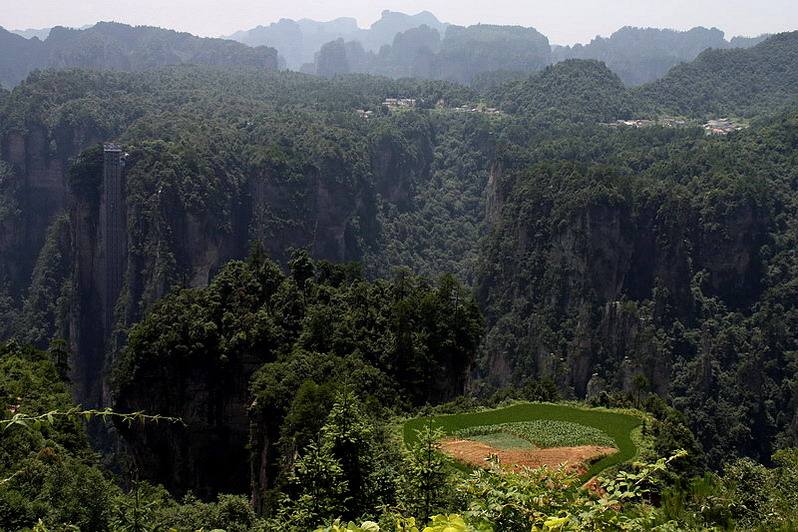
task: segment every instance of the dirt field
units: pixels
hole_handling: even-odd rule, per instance
[[[494,454],[498,456],[502,464],[508,467],[521,468],[559,467],[561,465],[566,465],[581,474],[588,470],[585,464],[593,460],[616,453],[617,449],[604,447],[590,446],[538,449],[521,449],[501,450],[480,442],[461,439],[449,439],[441,442],[441,450],[450,457],[476,467],[486,467],[486,458]]]

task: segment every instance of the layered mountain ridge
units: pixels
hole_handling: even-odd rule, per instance
[[[13,86],[22,81],[33,70],[51,68],[78,68],[102,70],[136,71],[179,64],[222,65],[244,66],[274,70],[278,68],[277,51],[266,47],[248,47],[232,41],[220,39],[206,39],[183,33],[151,27],[136,27],[110,22],[101,22],[86,29],[52,28],[44,41],[36,37],[28,39],[0,28],[0,48],[3,52],[0,62],[0,85]]]
[[[737,37],[727,40],[721,30],[699,27],[686,31],[625,27],[606,38],[597,37],[585,45],[564,46],[550,45],[546,37],[532,28],[482,24],[463,28],[443,22],[427,11],[413,15],[385,10],[379,20],[366,29],[360,28],[354,18],[341,18],[326,22],[287,19],[230,35],[227,39],[202,39],[184,34],[146,27],[134,28],[119,24],[103,23],[74,30],[59,28],[10,32],[0,29],[0,42],[7,53],[0,60],[0,84],[10,87],[18,83],[33,69],[66,67],[127,70],[138,70],[173,64],[226,64],[288,69],[326,76],[350,73],[369,73],[397,78],[410,77],[445,80],[476,85],[519,76],[538,71],[548,65],[568,59],[590,59],[604,62],[629,86],[641,85],[659,78],[680,63],[691,61],[706,49],[749,48],[763,41],[767,37]],[[243,43],[256,51],[237,47],[228,41]]]

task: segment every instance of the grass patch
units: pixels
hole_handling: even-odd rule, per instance
[[[458,431],[456,435],[474,440],[473,436],[477,436],[505,434],[525,440],[540,448],[571,447],[593,445],[605,447],[615,447],[615,440],[598,428],[568,421],[547,419],[531,421],[472,427]]]
[[[581,408],[564,405],[537,403],[520,403],[509,407],[470,413],[436,416],[431,418],[432,425],[441,429],[445,434],[455,436],[468,428],[539,421],[562,421],[594,428],[608,436],[619,451],[592,464],[584,477],[591,478],[608,468],[632,459],[637,455],[637,447],[632,438],[632,431],[642,423],[642,419],[636,416],[603,410]],[[426,418],[416,418],[404,423],[403,436],[406,444],[413,444],[417,438],[416,431],[423,429],[430,420]]]

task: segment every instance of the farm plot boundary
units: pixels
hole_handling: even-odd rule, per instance
[[[447,435],[455,435],[460,431],[472,427],[541,420],[565,421],[595,428],[603,432],[612,438],[619,451],[592,463],[583,477],[590,478],[609,468],[633,459],[638,451],[632,437],[632,431],[642,424],[642,419],[632,415],[602,410],[582,408],[573,406],[544,403],[521,403],[493,410],[449,415],[433,416],[431,420],[433,426],[439,428]],[[416,418],[404,423],[403,436],[406,444],[412,444],[416,439],[416,431],[422,429],[430,422],[430,418]]]

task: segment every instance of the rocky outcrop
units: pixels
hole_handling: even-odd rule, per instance
[[[428,130],[425,123],[419,123],[408,120],[408,123],[400,123],[398,128],[389,132],[380,131],[373,138],[370,147],[370,161],[377,193],[387,202],[396,205],[402,212],[412,208],[411,203],[419,181],[430,179],[430,168],[433,158],[433,147],[432,132]]]
[[[72,158],[90,145],[100,142],[104,137],[104,133],[100,128],[84,125],[73,127],[60,124],[51,128],[40,122],[27,123],[25,128],[13,128],[0,135],[0,156],[11,168],[14,179],[18,182],[15,188],[17,204],[20,208],[20,216],[6,227],[6,233],[14,237],[0,243],[0,274],[5,274],[11,286],[19,289],[28,285],[33,266],[43,244],[47,229],[58,214],[65,212],[69,199],[66,171]]]

